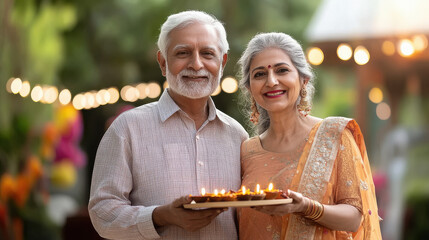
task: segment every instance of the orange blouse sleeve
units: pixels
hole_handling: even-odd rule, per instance
[[[335,196],[334,200],[336,204],[346,204],[351,205],[355,207],[362,213],[362,201],[360,191],[360,186],[359,179],[357,175],[357,169],[355,165],[356,161],[361,161],[361,154],[359,149],[350,130],[346,129],[342,132],[341,141],[339,152],[337,158],[337,163],[336,173],[337,179],[335,192]]]

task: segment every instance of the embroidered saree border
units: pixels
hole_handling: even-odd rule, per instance
[[[343,131],[347,125],[350,119],[339,117],[328,117],[322,122],[317,131],[301,177],[301,180],[298,187],[298,192],[311,199],[321,201],[326,191],[327,185],[330,179],[335,160],[337,155],[340,143],[340,138]],[[316,226],[313,224],[308,224],[308,220],[303,217],[293,214],[291,214],[289,219],[288,228],[284,239],[313,239],[315,234]]]

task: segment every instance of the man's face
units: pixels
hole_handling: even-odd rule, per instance
[[[166,76],[170,90],[183,96],[194,99],[206,97],[213,93],[218,85],[222,74],[223,68],[226,62],[226,54],[222,56],[219,46],[218,37],[214,28],[210,26],[199,23],[193,23],[185,27],[172,30],[169,35],[167,46],[167,60],[158,52],[158,59],[164,76]]]

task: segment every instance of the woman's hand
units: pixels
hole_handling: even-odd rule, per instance
[[[345,204],[338,204],[334,205],[324,205],[324,210],[323,214],[317,221],[317,223],[333,230],[336,230],[353,232],[357,231],[361,223],[362,215],[354,206]],[[311,203],[311,200],[300,193],[289,190],[287,192],[287,196],[293,199],[292,203],[288,204],[265,206],[255,207],[254,209],[267,214],[274,216],[282,216],[291,213],[301,214],[305,213],[308,207]]]
[[[280,216],[285,215],[291,213],[302,213],[306,210],[308,205],[310,204],[310,200],[302,195],[301,193],[296,192],[289,190],[287,190],[287,197],[291,198],[293,199],[292,203],[286,204],[277,205],[263,206],[254,207],[253,209],[257,210],[266,214],[268,214],[274,216]]]

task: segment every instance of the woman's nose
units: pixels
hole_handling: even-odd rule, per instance
[[[279,84],[279,83],[275,75],[272,71],[270,71],[266,74],[268,74],[267,77],[266,85],[269,87],[272,87]]]

